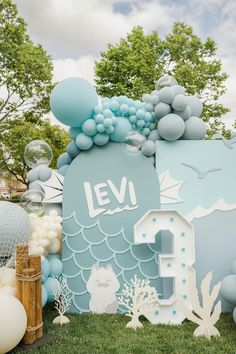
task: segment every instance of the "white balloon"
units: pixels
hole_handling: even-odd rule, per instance
[[[0,290],[0,294],[5,294],[13,296],[17,295],[16,294],[16,289],[15,287],[6,285],[6,286],[1,287]]]
[[[61,247],[61,243],[58,239],[54,239],[51,243],[47,248],[47,250],[50,254],[51,253],[55,254],[60,252]]]
[[[1,282],[2,286],[10,286],[15,287],[16,281],[16,273],[15,269],[12,269],[8,268],[1,277]]]
[[[0,353],[4,354],[8,352],[14,348],[21,340],[24,335],[27,325],[27,316],[24,308],[20,301],[14,297],[10,295],[4,294],[0,294],[0,340]]]

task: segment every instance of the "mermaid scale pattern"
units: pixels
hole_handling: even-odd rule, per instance
[[[91,267],[96,264],[100,267],[110,264],[118,279],[121,286],[119,292],[123,287],[124,283],[130,284],[130,281],[135,274],[140,278],[148,278],[153,286],[160,290],[161,288],[161,280],[158,275],[158,255],[160,252],[160,241],[158,238],[154,250],[148,244],[137,245],[130,239],[133,235],[125,235],[123,231],[113,235],[109,235],[102,230],[98,222],[91,227],[87,227],[80,224],[73,214],[71,217],[66,220],[63,234],[63,254],[64,274],[67,278],[70,289],[73,294],[73,304],[71,307],[71,312],[88,312],[90,296],[86,289],[86,284],[90,274]],[[74,235],[65,233],[67,221],[72,223]],[[97,236],[92,238],[92,234]],[[93,228],[97,231],[94,232]]]

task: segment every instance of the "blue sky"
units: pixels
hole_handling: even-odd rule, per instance
[[[136,25],[142,25],[146,33],[157,30],[162,38],[169,33],[174,22],[182,21],[192,26],[195,33],[203,39],[209,36],[215,40],[218,46],[217,57],[223,61],[223,68],[228,74],[227,87],[228,91],[222,98],[222,102],[232,110],[223,120],[229,121],[236,118],[236,35],[236,0],[230,0],[143,0],[118,0],[15,0],[18,6],[20,15],[25,18],[29,25],[29,32],[33,40],[42,44],[53,57],[54,67],[54,80],[60,80],[69,76],[79,76],[93,82],[94,66],[94,61],[99,58],[99,52],[105,49],[108,43],[116,43],[123,37]]]

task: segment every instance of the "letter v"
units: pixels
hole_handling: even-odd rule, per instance
[[[119,192],[111,180],[108,180],[107,182],[109,186],[115,197],[120,204],[124,203],[125,196],[127,183],[127,179],[126,177],[122,177],[120,189]]]

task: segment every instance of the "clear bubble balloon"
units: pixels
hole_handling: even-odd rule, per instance
[[[164,87],[169,86],[177,85],[178,84],[177,80],[173,77],[167,74],[166,74],[163,76],[158,80],[157,81],[155,86],[156,90],[159,90]]]
[[[142,145],[146,139],[144,135],[141,134],[136,131],[132,131],[128,133],[123,142],[125,145],[127,150],[131,152],[137,152],[140,150],[141,150]]]
[[[44,196],[45,196],[43,192],[35,189],[30,189],[28,190],[22,194],[20,201],[21,206],[25,209],[26,212],[30,214],[31,213],[38,215],[39,215],[43,214],[44,210],[43,204]]]
[[[44,165],[49,166],[51,162],[53,157],[53,153],[51,147],[45,142],[41,140],[34,140],[27,145],[24,152],[24,158],[26,163],[28,167],[33,168],[40,165]]]

